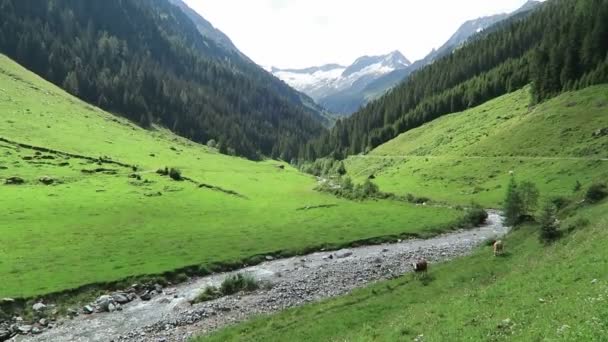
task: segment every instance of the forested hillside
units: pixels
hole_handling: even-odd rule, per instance
[[[539,10],[525,17],[509,21],[483,35],[452,54],[417,72],[406,82],[378,100],[370,104],[350,118],[337,123],[332,131],[313,141],[300,151],[301,158],[312,159],[330,155],[337,158],[366,151],[394,138],[399,134],[421,125],[445,114],[471,108],[503,94],[516,90],[527,84],[532,83],[533,101],[538,102],[548,99],[565,90],[572,90],[608,81],[608,0],[552,0],[543,5]]]
[[[181,135],[199,142],[216,141],[223,152],[255,158],[265,155],[288,160],[294,156],[303,142],[318,135],[323,129],[318,119],[313,118],[314,110],[306,107],[301,95],[245,59],[238,53],[221,47],[214,41],[201,35],[197,28],[182,11],[165,0],[95,1],[63,0],[43,2],[32,0],[0,0],[0,50],[31,70],[86,101],[126,117],[144,126],[157,123],[167,127]]]

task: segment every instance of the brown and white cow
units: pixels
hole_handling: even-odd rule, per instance
[[[498,240],[494,242],[493,247],[494,255],[497,256],[503,253],[504,249],[504,245],[502,241],[500,240]]]

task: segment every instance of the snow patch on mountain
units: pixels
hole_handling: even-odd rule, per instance
[[[316,100],[323,98],[342,91],[351,87],[356,84],[359,86],[364,86],[378,78],[399,69],[404,69],[410,66],[411,62],[398,51],[394,51],[386,55],[376,56],[364,56],[359,58],[351,65],[347,67],[336,64],[331,64],[303,69],[285,69],[271,68],[271,72],[277,77],[296,89],[307,94]]]

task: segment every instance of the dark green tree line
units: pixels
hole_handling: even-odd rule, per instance
[[[97,1],[63,0],[42,1],[30,0],[0,0],[0,51],[31,70],[75,95],[106,110],[120,114],[144,126],[160,124],[190,139],[204,143],[211,139],[217,140],[222,150],[251,158],[258,158],[264,155],[289,160],[297,155],[300,145],[322,132],[323,128],[300,103],[299,94],[234,52],[225,50],[201,35],[189,18],[176,7],[163,0],[111,0]]]

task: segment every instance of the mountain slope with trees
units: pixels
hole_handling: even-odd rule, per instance
[[[407,81],[380,99],[371,103],[348,119],[338,122],[332,131],[313,141],[300,150],[301,158],[312,159],[324,156],[342,158],[348,155],[364,152],[392,139],[402,133],[448,113],[459,111],[476,106],[498,96],[517,90],[527,84],[532,83],[533,101],[538,102],[552,97],[565,90],[572,90],[608,81],[608,43],[608,0],[552,0],[529,15],[503,23],[458,50],[413,74]]]
[[[159,123],[186,137],[198,142],[216,141],[224,153],[235,154],[255,159],[264,155],[288,160],[296,155],[299,145],[323,132],[323,127],[311,108],[304,105],[300,94],[258,67],[247,61],[237,52],[221,47],[212,39],[203,36],[186,14],[166,0],[98,1],[59,0],[50,2],[2,0],[0,4],[0,50],[26,67],[84,100],[110,111],[118,113],[144,126]]]

